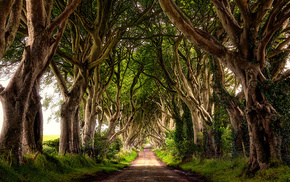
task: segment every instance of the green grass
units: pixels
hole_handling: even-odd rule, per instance
[[[211,180],[215,182],[262,182],[260,181],[286,182],[290,181],[290,170],[289,166],[282,166],[274,167],[258,171],[255,175],[248,175],[242,172],[247,168],[247,159],[241,157],[232,160],[230,159],[218,160],[220,159],[205,159],[201,161],[200,159],[194,159],[189,162],[182,164],[180,159],[175,159],[171,154],[164,151],[158,150],[160,151],[156,151],[156,155],[164,162],[171,166],[180,167],[181,169],[194,172],[206,177]]]
[[[177,156],[173,156],[172,153],[171,153],[164,151],[160,150],[156,150],[155,154],[165,163],[168,165],[166,166],[174,167],[178,167],[179,163],[181,163],[181,158],[180,158]]]
[[[131,154],[129,153],[125,153],[125,154],[123,158],[123,162],[124,161],[128,163],[134,160],[138,155],[136,151],[134,150],[132,150]]]
[[[60,136],[61,135],[43,135],[43,141],[46,141],[58,139]]]
[[[97,163],[92,159],[87,156],[79,155],[55,155],[41,154],[36,157],[34,156],[25,156],[23,164],[18,166],[12,165],[7,158],[0,158],[0,182],[12,182],[16,181],[31,182],[41,182],[74,181],[80,178],[84,175],[96,175],[97,172],[106,171],[115,171],[128,166],[130,161],[134,160],[137,155],[138,154],[134,151],[130,152],[123,152],[120,156],[119,161],[113,163],[109,161],[105,161],[101,163]]]

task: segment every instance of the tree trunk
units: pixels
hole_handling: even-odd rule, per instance
[[[81,152],[81,148],[79,147],[81,147],[80,138],[80,106],[78,106],[78,109],[77,107],[75,114],[74,112],[73,123],[73,144],[72,153],[73,153],[77,154]]]
[[[61,129],[60,140],[59,153],[61,154],[65,154],[66,152],[71,153],[78,153],[80,150],[80,131],[79,110],[80,104],[86,85],[84,82],[85,81],[83,77],[79,75],[75,81],[72,87],[70,92],[66,94],[64,94],[64,102],[61,106]]]
[[[238,106],[234,107],[231,107],[226,109],[228,114],[230,118],[231,126],[232,124],[232,129],[234,133],[234,137],[233,139],[237,148],[238,156],[240,153],[241,155],[244,150],[244,146],[247,145],[248,142],[245,141],[246,134],[243,130],[243,128],[242,124],[244,121],[244,115],[243,113]]]
[[[42,150],[43,129],[43,123],[42,106],[40,100],[41,98],[39,94],[39,79],[35,85],[34,85],[29,102],[28,112],[26,114],[25,120],[23,124],[23,136],[22,140],[23,150],[23,154],[33,153],[37,151],[41,152]]]
[[[192,120],[193,124],[194,140],[194,144],[201,144],[202,138],[202,136],[203,138],[201,129],[200,124],[200,119],[198,115],[198,111],[196,109],[192,109],[190,110],[191,112]]]
[[[203,152],[202,156],[206,158],[213,158],[215,155],[215,148],[214,133],[213,128],[209,127],[206,127],[203,132],[204,133],[203,136]]]
[[[61,115],[60,128],[60,134],[59,149],[59,153],[63,155],[67,153],[72,153],[73,143],[73,116],[75,112],[76,112],[74,107],[71,107],[70,102],[68,101],[64,101],[64,102],[61,106],[61,112],[60,110]],[[69,98],[68,100],[70,100]]]
[[[0,138],[0,148],[6,150],[10,150],[14,154],[17,159],[17,162],[22,162],[22,143],[21,145],[23,130],[23,124],[26,118],[26,113],[28,113],[29,103],[31,92],[38,75],[42,72],[43,66],[44,65],[40,65],[39,59],[43,58],[44,60],[48,52],[48,48],[42,45],[42,49],[32,51],[28,45],[24,52],[23,58],[18,68],[13,76],[10,81],[7,87],[2,91],[1,96],[1,100],[3,107],[4,120],[3,121],[3,126]],[[39,44],[44,45],[48,44],[48,40],[41,37],[42,36],[34,37],[35,47],[41,47]]]
[[[85,122],[83,131],[82,142],[83,147],[84,145],[85,151],[83,152],[93,152],[94,146],[94,140],[96,124],[96,107],[96,100],[95,100],[92,92],[90,92],[88,96],[85,108]]]
[[[260,70],[259,65],[251,65],[253,66],[245,70],[246,76],[242,83],[244,92],[246,99],[246,116],[248,124],[248,128],[250,141],[250,150],[249,159],[250,171],[254,171],[256,170],[265,168],[269,166],[270,162],[275,161],[281,162],[281,136],[277,133],[274,132],[274,130],[280,130],[281,122],[278,118],[275,110],[271,104],[265,98],[261,89],[258,85]]]
[[[61,127],[60,140],[59,153],[61,154],[65,154],[66,152],[71,153],[77,152],[80,150],[79,141],[78,137],[80,137],[79,116],[79,102],[75,102],[77,98],[69,97],[61,106]],[[74,96],[79,97],[79,94]]]

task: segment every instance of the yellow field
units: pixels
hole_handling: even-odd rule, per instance
[[[61,136],[59,135],[44,135],[43,137],[43,141],[53,140],[58,138]]]

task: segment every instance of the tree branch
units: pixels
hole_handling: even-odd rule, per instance
[[[55,28],[61,24],[62,22],[68,18],[82,0],[75,0],[69,4],[61,14],[52,21],[46,29],[49,34],[51,34]]]
[[[16,33],[17,30],[19,26],[21,14],[22,4],[23,1],[21,0],[14,2],[16,1],[7,0],[3,0],[1,1],[0,12],[0,60],[1,60],[6,51],[7,51],[12,44],[14,40]]]
[[[275,56],[284,51],[289,51],[290,45],[289,46],[290,40],[290,35],[287,39],[280,44],[279,44],[277,48],[268,55],[267,58],[271,58],[271,57]],[[283,48],[288,45],[289,45],[288,48]]]
[[[264,17],[272,5],[274,1],[275,0],[258,0],[257,5],[258,6],[254,6],[258,8],[256,12],[255,12],[253,16],[254,18],[253,17],[254,22],[258,25],[257,26],[261,23],[261,21]]]
[[[65,52],[64,52],[59,49],[57,49],[56,54],[61,57],[65,59],[64,60],[73,65],[75,65],[80,68],[81,66],[78,60],[74,58],[74,57],[70,55]]]
[[[250,17],[251,17],[251,13],[248,7],[249,7],[248,1],[246,0],[235,0],[236,3],[238,7],[239,8],[243,18],[246,25],[249,25],[251,20]]]
[[[238,48],[239,46],[240,48],[240,37],[242,32],[242,28],[240,28],[232,13],[231,12],[230,6],[228,2],[228,0],[221,1],[217,0],[211,0],[215,7],[215,9],[220,20],[222,24],[224,29],[225,29],[229,36]],[[240,1],[241,8],[246,8],[242,4]],[[241,10],[246,11],[247,10],[243,9]],[[243,12],[245,13],[247,12]]]
[[[289,78],[290,74],[290,69],[288,69],[288,70],[284,72],[284,73],[274,80],[275,83],[277,83],[284,80],[285,79]]]
[[[51,68],[58,82],[58,84],[60,88],[61,93],[63,98],[67,98],[66,97],[68,94],[68,90],[66,86],[66,82],[63,77],[61,73],[57,67],[56,63],[53,60],[50,64],[50,68]]]
[[[23,4],[23,0],[17,0],[16,2],[15,0],[13,7],[9,16],[8,22],[6,26],[6,30],[5,35],[6,42],[5,51],[7,51],[12,44],[14,40],[15,36],[19,26],[21,14]],[[0,58],[1,60],[1,56]]]
[[[175,9],[176,6],[172,0],[159,0],[159,2],[163,10],[176,27],[182,32],[183,32],[190,41],[199,47],[205,50],[214,56],[221,57],[225,57],[226,53],[227,53],[227,49],[221,44],[211,35],[209,33],[193,27],[181,16],[176,8]]]
[[[266,47],[276,31],[279,29],[288,18],[289,17],[285,17],[278,19],[280,20],[276,20],[277,16],[280,11],[280,9],[286,4],[282,2],[281,2],[276,4],[270,13],[270,15],[265,24],[263,28],[262,37],[263,35],[263,37],[258,47],[257,59],[260,63],[261,68],[264,68],[265,66],[266,59],[266,55],[265,51]],[[288,9],[289,11],[290,5],[290,4],[288,4],[288,6],[283,10]],[[288,16],[290,16],[290,10],[288,13]]]

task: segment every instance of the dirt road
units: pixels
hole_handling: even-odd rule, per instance
[[[144,151],[138,152],[138,156],[135,161],[133,161],[129,168],[126,169],[109,176],[104,179],[96,177],[95,179],[89,179],[90,182],[94,181],[111,182],[146,182],[182,182],[195,181],[200,182],[205,181],[195,176],[188,174],[186,174],[178,170],[173,170],[169,168],[156,157],[154,153],[150,151],[150,145],[144,147]]]

